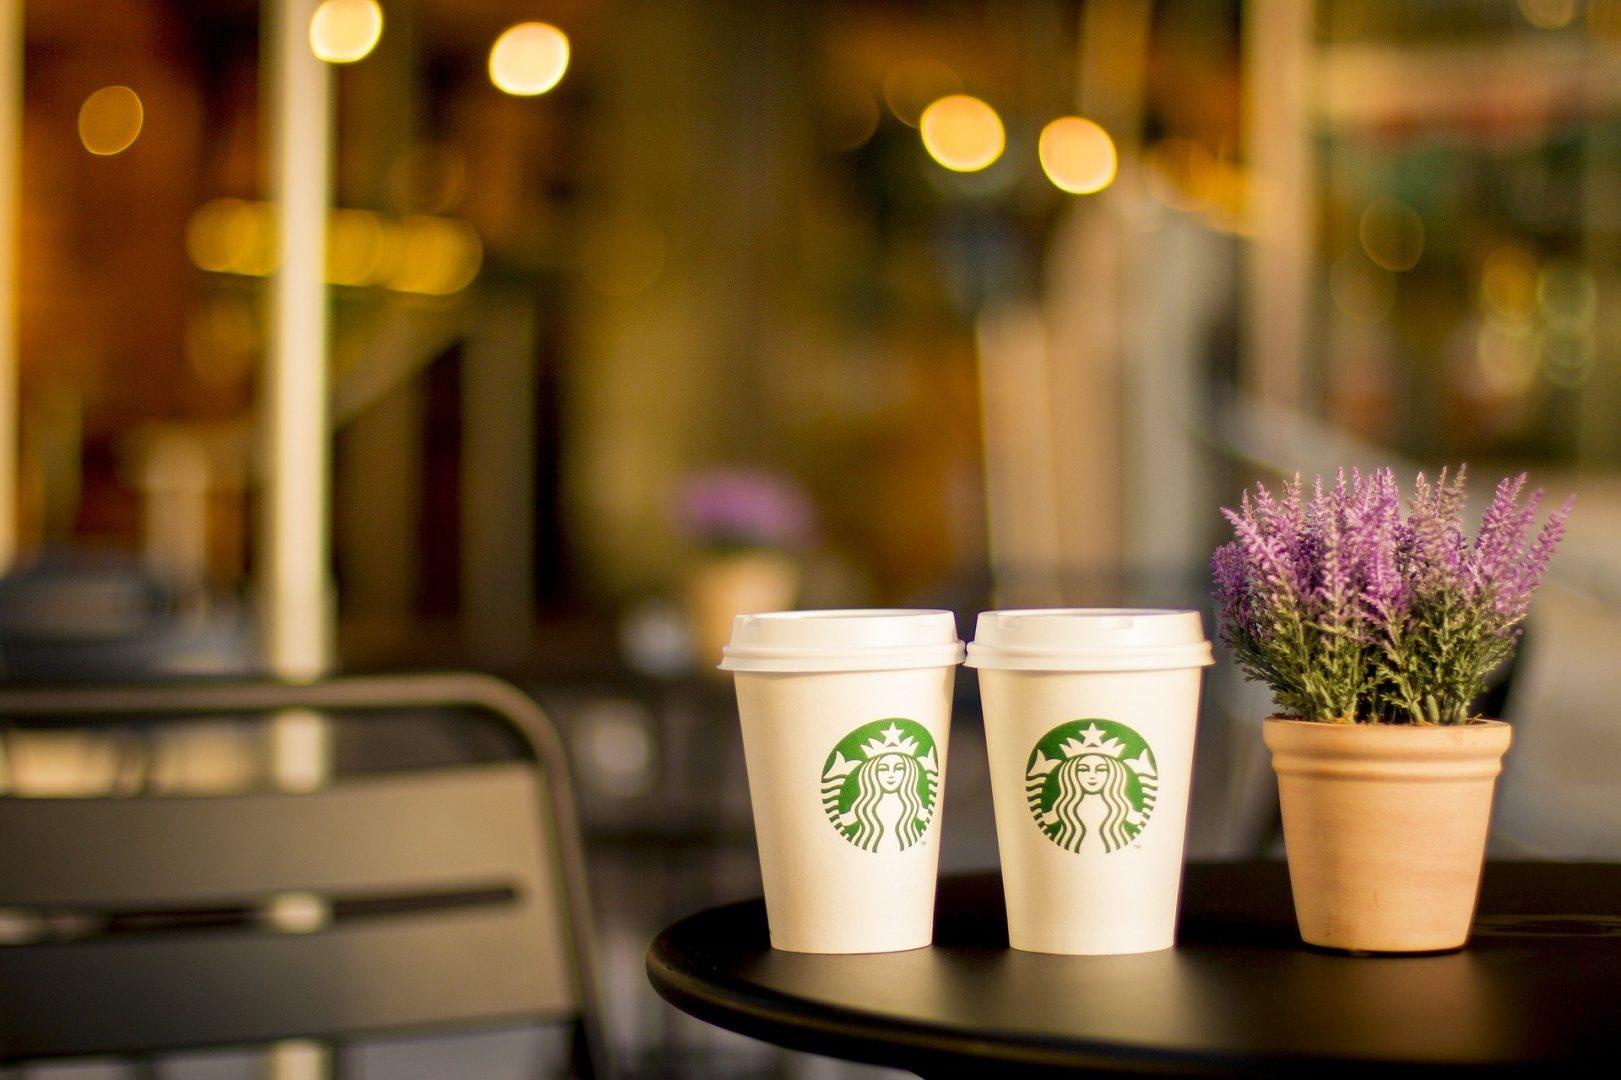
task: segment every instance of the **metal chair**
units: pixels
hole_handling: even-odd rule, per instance
[[[517,740],[523,759],[346,778],[305,794],[268,791],[220,796],[55,799],[0,797],[0,1062],[113,1055],[141,1061],[169,1051],[311,1039],[334,1044],[365,1034],[525,1020],[570,1022],[576,1072],[604,1071],[583,859],[561,741],[546,716],[527,695],[492,677],[451,674],[337,679],[312,685],[198,683],[159,687],[0,690],[0,723],[147,722],[186,716],[268,714],[296,708],[335,713],[434,708],[477,711],[499,721]]]

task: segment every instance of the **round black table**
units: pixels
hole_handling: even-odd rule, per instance
[[[673,924],[654,941],[647,955],[648,976],[662,997],[699,1019],[787,1047],[935,1075],[1075,1069],[1130,1075],[1276,1075],[1299,1068],[1322,1072],[1507,1069],[1613,1061],[1621,1051],[1621,866],[1588,864],[1492,864],[1487,869],[1474,938],[1462,953],[1404,957],[1353,957],[1306,949],[1296,936],[1285,869],[1280,863],[1194,865],[1187,868],[1177,949],[1124,957],[1061,957],[1008,950],[999,877],[993,874],[946,877],[939,887],[935,946],[910,952],[845,956],[793,954],[769,949],[763,903],[757,899],[706,911]]]

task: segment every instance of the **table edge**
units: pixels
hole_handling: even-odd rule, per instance
[[[1255,1059],[1213,1058],[1121,1043],[1085,1043],[1051,1040],[1038,1035],[1000,1033],[977,1039],[947,1027],[909,1019],[899,1030],[861,1012],[798,999],[788,1008],[780,995],[752,992],[745,983],[728,983],[724,1002],[710,984],[676,969],[665,960],[662,932],[646,950],[645,969],[650,984],[665,1002],[692,1017],[729,1031],[790,1049],[912,1071],[923,1061],[951,1061],[958,1065],[995,1065],[1147,1075],[1235,1075],[1256,1063]],[[1296,1059],[1268,1059],[1268,1068],[1296,1064]],[[837,1052],[817,1039],[822,1035],[840,1041]],[[716,911],[758,903],[757,899],[705,910]]]
[[[645,954],[645,974],[655,990],[669,1005],[708,1024],[787,1048],[878,1065],[914,1070],[931,1062],[959,1068],[994,1065],[1048,1069],[1092,1070],[1119,1075],[1269,1075],[1286,1068],[1309,1068],[1319,1075],[1361,1073],[1370,1068],[1486,1075],[1520,1067],[1508,1062],[1445,1062],[1367,1057],[1327,1060],[1306,1054],[1239,1055],[1197,1052],[1119,1042],[1057,1040],[1034,1034],[1001,1031],[973,1037],[950,1027],[908,1018],[899,1030],[864,1012],[759,990],[741,979],[719,978],[707,981],[678,968],[669,961],[668,938],[692,919],[763,905],[758,896],[697,911],[670,924],[653,939]],[[995,867],[941,876],[959,879],[998,876]],[[1257,860],[1215,860],[1191,865],[1227,865]],[[1621,865],[1595,860],[1579,860],[1586,865]],[[1492,860],[1499,863],[1543,862],[1547,860]],[[837,1050],[819,1039],[837,1040]]]

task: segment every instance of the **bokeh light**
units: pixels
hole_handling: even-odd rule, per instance
[[[1574,262],[1556,261],[1544,266],[1537,278],[1535,293],[1539,310],[1549,326],[1564,334],[1583,334],[1592,326],[1596,312],[1598,296],[1597,284],[1590,273]]]
[[[389,252],[389,229],[378,215],[368,210],[338,209],[331,212],[328,225],[325,274],[327,281],[337,285],[362,286],[374,284],[380,279],[385,257]]]
[[[1477,373],[1483,386],[1496,397],[1511,399],[1521,397],[1530,391],[1535,382],[1537,371],[1536,346],[1528,327],[1488,321],[1480,326],[1477,338]]]
[[[1118,164],[1117,152],[1113,140],[1099,124],[1081,117],[1067,116],[1052,121],[1045,126],[1039,135],[1038,154],[1043,169],[1050,181],[1061,190],[1073,194],[1091,194],[1102,190],[1114,180]]]
[[[1556,29],[1566,27],[1574,20],[1578,7],[1577,0],[1517,0],[1519,8],[1524,18],[1534,26],[1543,29]]]
[[[1512,324],[1528,324],[1537,307],[1537,266],[1533,257],[1522,247],[1505,245],[1492,251],[1482,264],[1480,298],[1489,315]]]
[[[500,35],[490,49],[488,64],[489,77],[496,87],[506,93],[517,96],[533,96],[545,93],[555,87],[563,77],[570,61],[570,45],[567,36],[555,26],[541,22],[525,22],[511,27]]]
[[[395,291],[444,297],[465,289],[474,280],[482,264],[483,246],[476,230],[464,220],[415,214],[394,221],[369,210],[335,209],[328,219],[325,278],[331,284],[350,286],[382,285]],[[226,197],[211,200],[192,213],[185,236],[187,254],[198,268],[210,272],[262,277],[274,272],[277,266],[276,227],[273,204]]]
[[[657,729],[657,720],[646,707],[635,701],[609,698],[586,707],[578,718],[583,777],[593,786],[620,797],[627,797],[647,793],[653,781],[655,758],[651,733]]]
[[[1588,380],[1593,370],[1596,351],[1594,340],[1588,335],[1567,333],[1551,328],[1546,328],[1537,334],[1537,353],[1543,378],[1554,386],[1564,389],[1576,389]]]
[[[376,0],[323,0],[311,17],[309,36],[312,51],[317,58],[330,63],[353,63],[369,55],[379,42],[383,29],[383,13]]]
[[[475,278],[481,265],[483,250],[477,231],[464,221],[417,215],[402,219],[399,224],[400,244],[398,263],[385,284],[393,290],[432,296],[447,296],[465,289]]]
[[[913,58],[897,64],[885,77],[882,88],[885,103],[896,118],[911,127],[918,127],[922,114],[929,104],[961,90],[962,81],[955,71],[940,61],[926,58]]]
[[[1395,198],[1383,197],[1374,200],[1365,207],[1359,221],[1359,237],[1368,257],[1377,265],[1389,271],[1406,271],[1416,265],[1423,253],[1425,242],[1425,231],[1421,218],[1411,207]]]
[[[986,168],[1000,157],[1005,146],[1005,132],[999,116],[991,106],[974,96],[958,94],[942,98],[929,105],[922,113],[919,124],[923,144],[932,158],[946,168],[959,172],[974,172]]]
[[[211,200],[193,212],[187,226],[185,244],[189,256],[196,266],[210,272],[260,276],[274,271],[277,263],[274,222],[268,204],[227,197]]]
[[[139,97],[129,86],[116,85],[101,88],[87,97],[78,113],[78,129],[81,142],[90,153],[100,156],[116,155],[132,145],[140,133],[144,122],[144,109]]]

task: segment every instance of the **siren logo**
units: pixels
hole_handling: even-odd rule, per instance
[[[1147,825],[1157,799],[1158,777],[1155,759],[1145,740],[1129,726],[1109,720],[1087,719],[1056,726],[1038,741],[1028,761],[1026,775],[1027,802],[1038,827],[1056,844],[1072,853],[1087,850],[1113,852],[1133,841]]]
[[[880,853],[903,851],[921,841],[933,815],[939,791],[939,763],[934,741],[922,724],[903,718],[888,718],[857,727],[835,746],[822,771],[822,801],[829,820],[842,836],[863,850]]]

